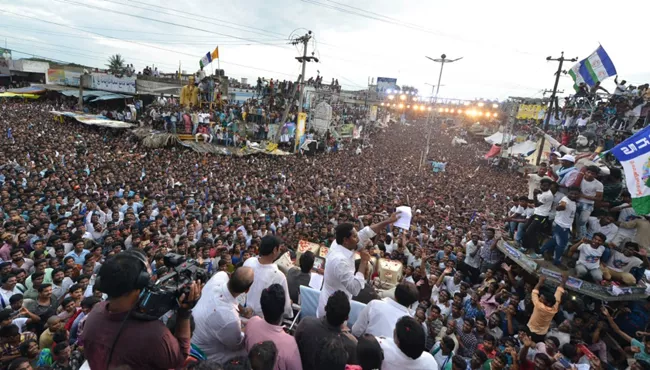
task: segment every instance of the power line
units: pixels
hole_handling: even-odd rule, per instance
[[[263,32],[265,34],[271,34],[284,37],[285,35],[276,32],[254,27],[249,26],[228,21],[211,17],[207,17],[203,15],[188,12],[178,9],[171,8],[145,2],[133,0],[129,0],[128,4],[119,3],[115,1],[104,0],[102,1],[124,5],[134,7],[133,3],[141,4],[152,8],[154,9],[145,9],[148,10],[153,10],[158,11],[161,9],[171,11],[178,13],[189,15],[200,18],[211,20],[215,20],[222,23],[229,24],[239,27],[247,28]],[[252,31],[242,30],[248,32],[257,33]],[[230,27],[236,29],[238,28]]]
[[[436,35],[469,43],[483,45],[483,46],[488,45],[494,48],[511,51],[520,54],[537,57],[542,54],[537,54],[517,49],[511,49],[505,48],[499,44],[495,44],[485,40],[471,40],[455,35],[448,34],[435,30],[428,29],[411,23],[404,22],[395,18],[388,17],[383,15],[358,8],[327,0],[334,4],[340,4],[349,8],[346,8],[321,2],[316,0],[300,0],[303,2],[338,11],[350,15],[354,15],[370,19],[411,29],[418,31]]]
[[[50,46],[58,47],[66,49],[82,51],[83,52],[88,51],[87,49],[83,49],[71,47],[64,45],[54,44],[46,42],[37,41],[29,39],[21,38],[13,36],[0,35],[0,37],[5,37],[10,39],[14,39],[23,40],[23,42],[18,42],[12,41],[12,44],[19,44],[27,46],[35,46],[32,44],[40,44]],[[75,55],[98,60],[101,60],[105,62],[107,57],[103,57],[103,58],[98,55],[91,55],[79,53]],[[134,58],[127,55],[127,59],[141,62],[146,63],[152,63],[152,60],[146,60]],[[48,50],[57,51],[70,54],[68,50],[57,49],[51,48],[47,49],[40,46],[36,47],[46,49]],[[155,63],[155,65],[170,67],[175,68],[178,67],[172,64],[162,63]]]
[[[156,22],[173,26],[185,28],[208,33],[215,34],[227,37],[251,42],[256,42],[249,38],[236,36],[228,34],[221,33],[201,28],[191,26],[153,18],[143,16],[106,8],[94,6],[93,5],[81,3],[70,0],[53,0],[59,2],[89,8],[122,15],[145,20]],[[262,43],[258,44],[265,45],[284,49],[288,48],[270,44]]]
[[[81,28],[33,17],[20,14],[5,10],[0,10],[0,11],[17,16],[55,25],[68,28],[102,37],[139,45],[177,54],[200,58],[201,56],[186,53],[140,42],[133,40],[128,40],[95,32],[82,29]],[[220,34],[211,31],[199,28],[178,24],[171,22],[135,15],[99,7],[95,7],[87,4],[83,4],[68,0],[54,0],[57,1],[82,6],[115,13],[172,25],[176,26],[200,31],[202,32]],[[220,60],[225,64],[258,70],[273,73],[290,76],[294,76],[291,74],[265,69],[232,62]],[[246,40],[250,40],[250,39],[221,34],[230,37]],[[340,75],[338,76],[343,79],[351,82],[352,81]],[[286,47],[280,47],[283,49],[291,49]],[[271,46],[279,47],[280,46],[268,44]],[[352,82],[352,85],[361,86]],[[267,44],[261,43],[263,45]]]
[[[102,37],[130,43],[147,47],[156,49],[181,55],[189,56],[195,58],[200,58],[201,56],[155,46],[135,41],[124,40],[117,37],[102,34],[95,32],[85,30],[72,26],[42,19],[35,17],[28,16],[5,10],[0,10],[0,12],[11,14],[15,16],[26,18],[38,21],[72,29],[96,35]],[[293,76],[292,74],[265,69],[227,61],[220,59],[221,63],[252,69],[284,75]]]
[[[28,52],[22,51],[15,49],[12,48],[11,51],[16,53],[27,55],[30,55],[37,58],[48,60],[59,63],[66,64],[76,64],[69,62],[65,61],[47,57]]]

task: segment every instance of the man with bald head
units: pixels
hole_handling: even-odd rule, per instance
[[[53,335],[59,330],[64,328],[64,323],[59,317],[55,316],[51,316],[47,321],[47,329],[41,334],[39,342],[39,347],[43,349],[47,348],[51,349],[53,342]]]
[[[231,358],[246,354],[244,343],[244,334],[241,329],[241,323],[239,314],[237,297],[242,294],[248,292],[254,280],[254,270],[249,267],[238,267],[229,278],[226,272],[219,272],[210,279],[203,289],[201,297],[193,310],[193,315],[196,327],[191,339],[191,343],[201,349],[209,359],[207,360],[223,363]]]

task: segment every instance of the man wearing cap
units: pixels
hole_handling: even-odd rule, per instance
[[[560,186],[560,191],[566,194],[568,193],[568,188],[572,186],[576,179],[578,174],[578,170],[574,167],[575,161],[575,157],[571,155],[567,154],[560,158],[561,166],[560,170],[554,171],[554,175],[558,178],[557,182]]]

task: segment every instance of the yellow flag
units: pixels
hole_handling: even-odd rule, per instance
[[[218,45],[213,52],[212,51],[212,55],[211,53],[212,60],[220,58],[219,57],[219,52]]]

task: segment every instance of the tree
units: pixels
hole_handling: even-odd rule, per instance
[[[107,66],[110,73],[114,74],[115,75],[120,75],[124,73],[125,69],[125,61],[120,54],[116,54],[109,57]]]
[[[417,95],[418,93],[418,89],[415,89],[417,88],[410,86],[406,86],[406,85],[402,87],[402,92],[405,93],[409,93],[413,95]]]

